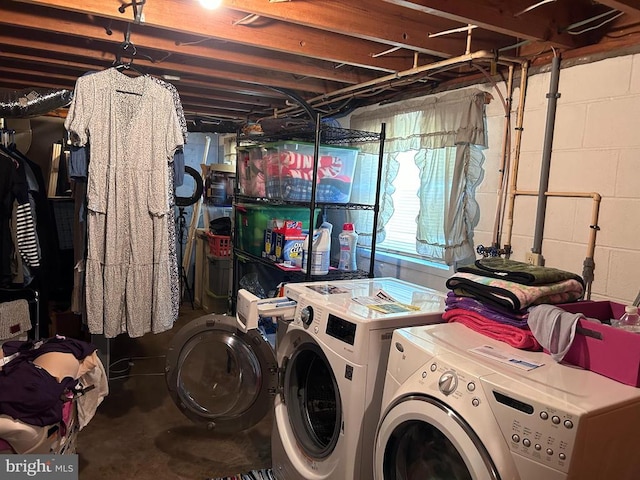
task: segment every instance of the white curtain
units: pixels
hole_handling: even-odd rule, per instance
[[[414,159],[421,172],[420,189],[418,193],[420,206],[417,218],[416,253],[451,264],[474,255],[472,238],[473,228],[478,219],[478,210],[473,197],[474,190],[482,177],[482,156],[481,149],[487,146],[485,123],[485,105],[492,99],[489,94],[478,89],[466,89],[445,94],[441,96],[432,96],[381,107],[369,108],[351,117],[351,128],[368,131],[378,131],[381,123],[386,123],[386,135],[382,186],[377,241],[384,241],[384,227],[395,211],[391,196],[397,187],[394,183],[399,167],[396,157],[401,152],[416,151]],[[355,211],[351,216],[359,232],[370,231],[371,212]],[[371,189],[376,184],[361,171],[356,172],[356,184],[362,182]],[[374,155],[374,146],[362,146],[363,156]],[[361,246],[370,245],[371,236],[361,235]]]

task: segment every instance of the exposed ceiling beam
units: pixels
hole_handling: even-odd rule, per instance
[[[630,14],[638,14],[640,11],[640,0],[598,0],[598,3],[619,11]]]
[[[245,25],[237,23],[245,17],[245,13],[225,8],[209,11],[204,9],[196,2],[188,2],[177,0],[164,0],[160,2],[146,2],[144,8],[144,25],[225,40],[244,45],[343,64],[358,66],[386,71],[396,71],[408,68],[413,64],[413,57],[409,52],[405,52],[406,58],[397,55],[388,57],[374,55],[385,49],[380,43],[346,37],[341,35],[288,23],[270,22]],[[25,3],[47,6],[107,18],[133,22],[131,10],[126,10],[124,14],[117,11],[122,2],[115,0],[84,0],[80,2],[76,0],[19,0]]]
[[[459,27],[460,23],[410,10],[379,0],[355,0],[351,1],[331,0],[324,0],[320,2],[270,2],[262,0],[225,0],[225,6],[235,9],[286,22],[292,22],[314,28],[368,40],[383,42],[391,46],[404,48],[442,58],[460,55],[460,41],[449,36],[429,38],[429,34]],[[496,44],[478,40],[474,46],[480,50],[489,50]]]
[[[301,62],[299,58],[273,52],[267,55],[263,49],[261,54],[254,49],[250,53],[248,48],[237,46],[232,49],[218,47],[215,40],[199,39],[194,41],[193,36],[186,37],[182,34],[174,34],[158,31],[154,32],[147,29],[138,29],[134,33],[135,46],[155,49],[170,54],[186,55],[202,58],[212,58],[232,64],[249,65],[267,70],[276,71],[353,84],[373,78],[362,70],[355,72],[349,68],[336,68],[334,63],[327,62],[324,66],[318,62]],[[113,43],[114,47],[123,41],[126,28],[126,22],[104,22],[103,26],[97,23],[87,23],[85,15],[48,9],[50,16],[44,17],[36,12],[32,6],[11,2],[0,15],[0,24],[60,34],[61,31],[84,40],[88,39]],[[108,25],[111,35],[105,33]]]
[[[582,39],[559,31],[567,25],[559,25],[556,19],[568,17],[568,13],[560,12],[560,8],[570,8],[570,4],[563,7],[553,4],[555,15],[539,15],[535,10],[523,15],[514,15],[520,11],[518,5],[508,0],[504,0],[492,2],[472,0],[382,0],[390,3],[467,24],[474,24],[482,28],[518,38],[548,42],[555,46],[567,48],[574,48],[581,45]]]
[[[327,90],[327,83],[318,80],[310,79],[301,80],[287,74],[283,75],[279,72],[270,72],[244,67],[244,71],[239,67],[232,71],[224,69],[224,65],[211,65],[207,66],[195,65],[193,59],[183,59],[180,63],[165,61],[158,64],[138,56],[135,61],[136,65],[148,70],[152,69],[163,74],[174,74],[178,76],[184,76],[195,75],[207,78],[233,78],[234,81],[297,90],[304,84],[304,89],[322,94]],[[65,45],[64,52],[65,57],[75,56],[85,61],[96,62],[92,69],[101,69],[112,63],[115,57],[113,53],[75,46]],[[60,55],[60,46],[49,42],[33,39],[29,40],[12,37],[6,37],[0,33],[0,43],[5,45],[4,49],[8,51],[19,49],[31,49]],[[340,84],[335,84],[334,87],[339,88]]]

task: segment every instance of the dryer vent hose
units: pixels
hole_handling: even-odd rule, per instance
[[[25,118],[34,117],[46,114],[58,108],[69,105],[73,96],[73,91],[64,89],[60,90],[39,88],[32,88],[20,90],[16,90],[0,88],[0,118]]]

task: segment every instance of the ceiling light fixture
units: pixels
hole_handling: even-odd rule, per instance
[[[222,0],[199,0],[199,3],[205,8],[211,10],[219,8],[222,4]]]

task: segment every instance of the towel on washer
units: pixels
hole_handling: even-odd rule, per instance
[[[453,309],[444,312],[443,319],[448,322],[456,322],[461,323],[471,329],[491,338],[502,341],[516,348],[520,349],[537,351],[543,349],[530,330],[527,327],[521,328],[505,324],[499,322],[485,317],[477,312],[461,309]]]
[[[555,304],[571,302],[580,299],[584,292],[583,284],[574,279],[569,279],[554,283],[543,285],[525,285],[499,279],[459,271],[446,281],[446,286],[458,295],[471,297],[499,308],[507,308],[511,310],[518,311],[537,304]]]
[[[477,260],[472,264],[457,268],[459,272],[465,272],[509,281],[527,285],[544,285],[558,282],[570,279],[574,279],[584,286],[584,281],[580,275],[550,267],[530,265],[530,264],[500,257],[490,257]]]
[[[552,358],[557,362],[561,362],[571,346],[575,336],[576,327],[578,320],[584,316],[579,313],[571,313],[552,305],[539,305],[529,309],[528,323],[529,327],[540,344],[550,353]]]

